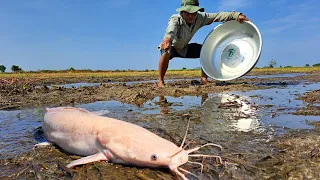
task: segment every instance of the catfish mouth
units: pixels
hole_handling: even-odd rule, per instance
[[[169,165],[172,160],[172,158],[169,159],[165,161],[161,161],[153,160],[155,161],[149,160],[151,161],[145,161],[137,159],[133,159],[137,162],[128,162],[118,158],[118,160],[123,162],[123,164],[136,166],[141,167],[159,168],[168,168]]]

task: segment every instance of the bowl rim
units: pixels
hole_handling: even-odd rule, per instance
[[[246,23],[250,25],[254,28],[258,35],[259,41],[260,39],[258,54],[254,60],[256,62],[250,68],[246,69],[241,73],[239,75],[229,78],[219,78],[210,76],[203,67],[202,58],[201,59],[202,53],[201,51],[200,53],[200,62],[201,68],[204,72],[206,75],[215,80],[222,81],[227,81],[236,79],[243,76],[252,70],[258,62],[259,58],[260,59],[262,47],[263,43],[261,34],[259,30],[255,24],[250,21],[244,21],[244,23]],[[232,21],[223,22],[223,23],[218,25],[208,34],[203,42],[203,46],[207,40],[208,38],[209,40],[210,35],[216,31],[217,29],[222,28],[222,26],[226,23],[239,23],[239,24],[241,23],[235,20],[230,20]]]

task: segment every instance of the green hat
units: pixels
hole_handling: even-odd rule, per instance
[[[200,8],[199,5],[199,1],[197,0],[182,0],[181,7],[175,10],[178,12],[185,11],[189,13],[194,13],[198,11],[203,12],[204,12],[204,8]]]

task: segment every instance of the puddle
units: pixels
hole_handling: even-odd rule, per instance
[[[1,139],[0,144],[0,159],[5,157],[18,155],[20,152],[24,152],[31,149],[35,142],[34,139],[33,132],[40,124],[42,120],[42,116],[43,112],[39,109],[35,109],[33,110],[28,110],[6,111],[0,111],[0,130],[1,128],[0,135]]]
[[[310,91],[320,88],[320,83],[315,84],[290,86],[275,89],[255,90],[247,92],[232,92],[216,94],[207,94],[200,96],[185,96],[176,98],[172,97],[158,97],[146,103],[143,107],[143,113],[150,114],[173,114],[179,111],[195,109],[200,111],[201,115],[201,120],[205,126],[215,130],[216,131],[243,131],[245,132],[255,130],[261,131],[264,128],[271,126],[278,128],[279,133],[285,131],[282,129],[309,129],[314,127],[306,124],[306,120],[313,121],[320,120],[319,116],[302,116],[290,115],[298,109],[307,106],[302,100],[295,100],[298,96]],[[165,103],[161,103],[161,101],[165,101]]]
[[[72,83],[70,84],[61,84],[55,85],[56,87],[73,88],[86,87],[99,86],[102,84],[100,83]],[[104,84],[121,84],[132,85],[144,83],[157,83],[157,80],[143,80],[145,81],[140,81],[122,82],[104,82]],[[167,80],[164,81],[166,82],[185,81],[197,80],[199,79],[169,79]],[[53,86],[47,86],[50,90]]]
[[[280,81],[278,82],[266,82],[256,83],[253,85],[260,86],[275,86],[273,87],[282,86],[292,86],[301,84],[305,84],[308,82],[304,81]]]
[[[262,78],[260,79],[267,78],[286,78],[293,77],[304,76],[307,74],[303,73],[292,73],[288,74],[281,74],[269,75],[253,76],[244,76],[241,78]]]
[[[243,76],[242,78],[248,79],[251,78],[261,78],[259,79],[268,78],[283,78],[294,77],[303,76],[307,74],[301,73],[292,73],[290,74],[282,74],[270,75],[250,76]],[[85,83],[84,82],[80,83],[62,84],[54,85],[57,87],[70,88],[89,87],[94,86],[98,86],[102,83]],[[145,81],[141,81],[121,82],[104,82],[104,84],[122,84],[131,85],[145,83],[155,83],[158,81],[156,80],[147,80]],[[199,80],[198,78],[197,78],[191,78],[187,79],[168,79],[164,81],[166,82],[184,81]],[[258,84],[256,85],[269,85],[267,86],[274,85],[287,85],[287,82],[281,82],[277,83],[271,82],[270,83],[266,83]],[[46,86],[51,89],[54,86]]]
[[[297,108],[306,106],[302,100],[296,100],[297,96],[309,91],[316,89],[320,89],[320,83],[316,84],[301,85],[289,86],[281,88],[259,90],[255,90],[247,92],[233,92],[214,94],[206,94],[199,96],[193,96],[173,97],[161,96],[147,102],[142,107],[121,103],[116,101],[98,102],[78,105],[75,107],[81,107],[101,115],[112,117],[135,123],[143,126],[158,127],[164,129],[177,129],[177,126],[185,128],[185,123],[181,123],[181,119],[175,117],[182,112],[191,112],[200,118],[193,127],[190,127],[193,132],[193,137],[199,136],[210,137],[210,141],[219,140],[229,141],[231,132],[273,133],[270,135],[275,135],[284,133],[289,129],[310,129],[314,127],[306,124],[306,120],[311,121],[319,121],[320,118],[316,116],[299,116],[291,115]],[[33,132],[40,126],[43,118],[43,109],[31,109],[11,111],[0,111],[0,135],[2,139],[0,143],[0,158],[5,158],[16,155],[31,149],[34,144],[42,139],[35,139]],[[146,115],[154,119],[140,118]]]

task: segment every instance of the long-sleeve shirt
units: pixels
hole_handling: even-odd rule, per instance
[[[197,31],[198,30],[202,27],[210,24],[213,22],[225,22],[231,20],[237,20],[238,16],[242,13],[238,12],[222,12],[214,13],[198,12],[195,22],[189,26],[180,14],[175,14],[170,17],[164,38],[170,38],[172,41],[172,45],[175,49],[182,57],[186,56],[188,46],[187,46],[189,42]],[[160,44],[158,48],[159,50],[160,48]]]

